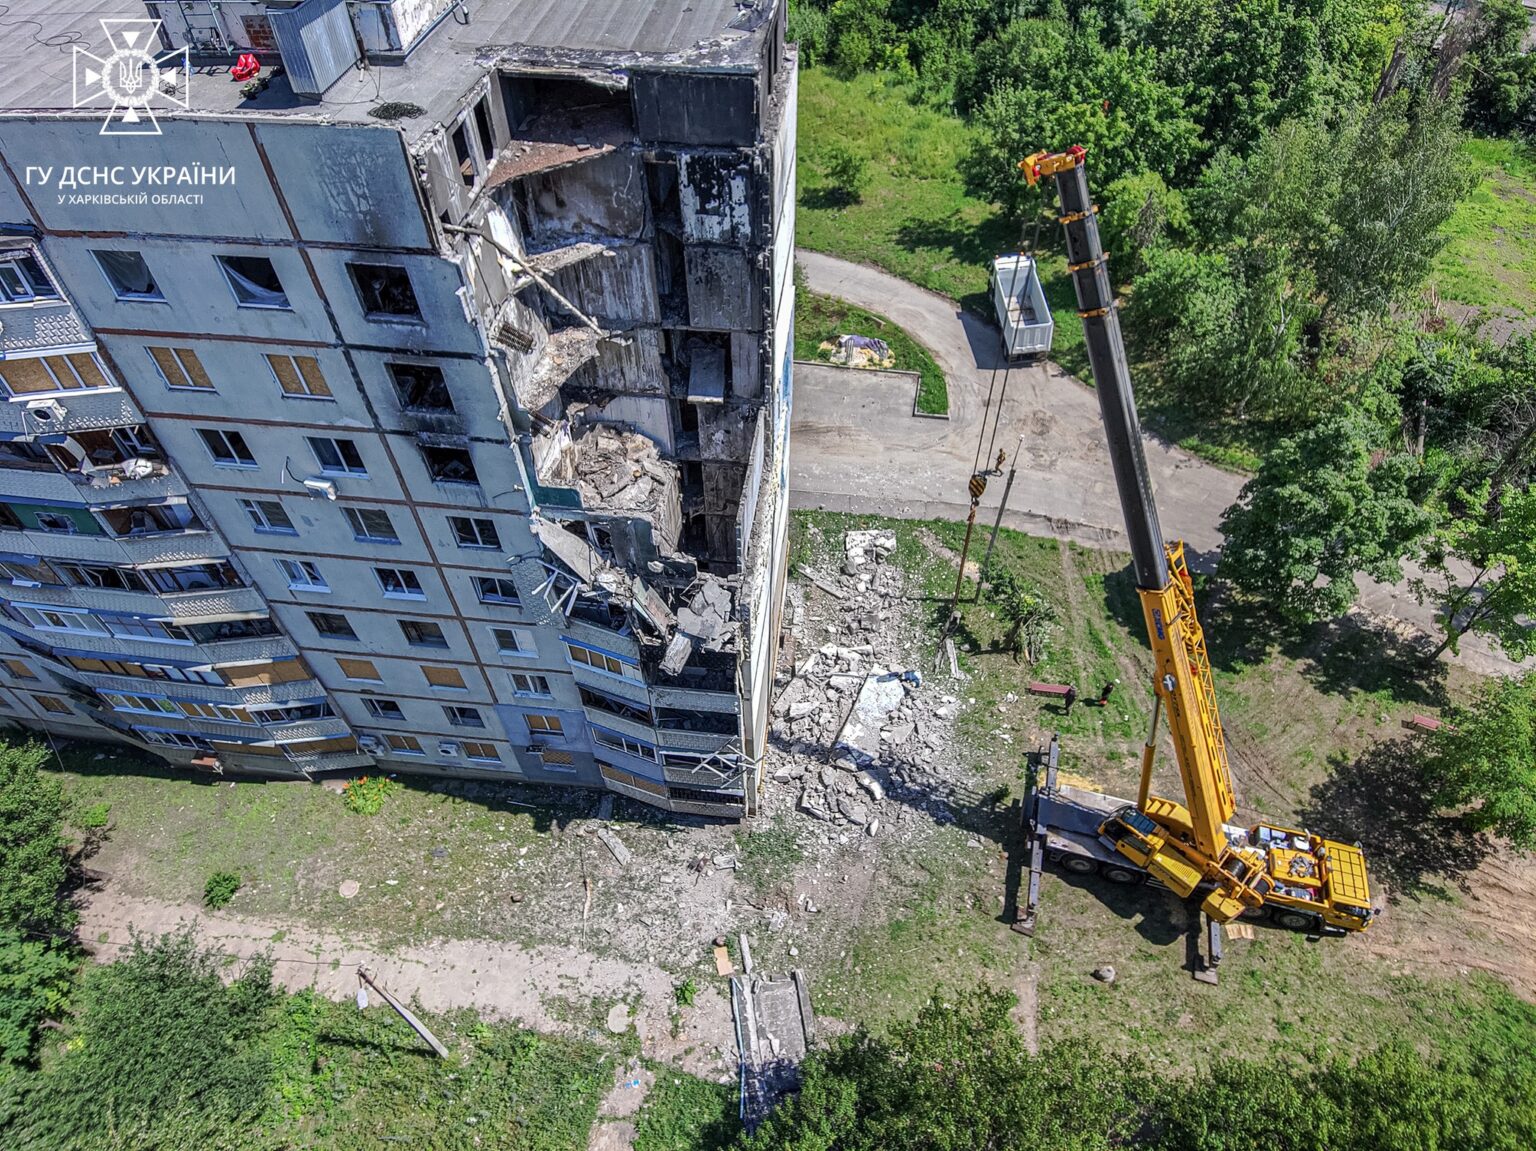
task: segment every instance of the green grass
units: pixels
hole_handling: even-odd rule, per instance
[[[712,1083],[662,1065],[653,1066],[655,1081],[638,1116],[633,1151],[724,1151],[741,1129],[738,1114],[739,1099],[736,1085]]]
[[[946,378],[929,352],[902,329],[883,317],[830,297],[802,290],[797,296],[795,318],[795,358],[802,360],[828,360],[831,352],[820,349],[823,343],[834,343],[840,334],[855,334],[881,339],[890,347],[894,360],[893,369],[918,373],[920,380],[916,403],[917,411],[932,414],[945,414],[949,410]]]
[[[993,316],[987,289],[991,261],[999,254],[1019,250],[1025,222],[1006,218],[996,207],[967,193],[957,167],[969,143],[970,130],[960,119],[914,102],[912,90],[892,75],[862,74],[847,82],[818,67],[801,72],[799,102],[800,194],[796,241],[800,246],[881,268],[907,281],[949,297],[982,316]],[[1076,375],[1088,376],[1080,325],[1075,322],[1075,301],[1053,222],[1042,230],[1041,282],[1058,321],[1051,358]],[[835,146],[850,150],[868,160],[871,180],[858,203],[848,204],[826,177],[825,158]]]
[[[1447,227],[1449,239],[1436,262],[1430,281],[1443,299],[1477,308],[1490,315],[1514,318],[1536,315],[1536,159],[1528,148],[1510,139],[1476,139],[1469,141],[1465,150],[1468,161],[1482,174],[1479,184],[1453,215]]]

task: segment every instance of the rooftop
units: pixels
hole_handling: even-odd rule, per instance
[[[226,68],[194,68],[190,103],[194,114],[250,112],[298,115],[335,120],[367,121],[369,109],[386,102],[414,103],[426,109],[423,115],[399,122],[411,136],[450,116],[476,77],[489,68],[517,64],[554,68],[580,66],[618,72],[638,64],[727,71],[751,70],[777,0],[467,0],[468,23],[461,23],[450,14],[416,46],[403,63],[367,65],[348,72],[317,101],[295,98],[281,77],[255,100],[245,100]],[[0,111],[70,111],[74,46],[101,54],[106,43],[99,21],[103,18],[148,18],[148,10],[140,0],[16,0],[6,5],[0,44]]]

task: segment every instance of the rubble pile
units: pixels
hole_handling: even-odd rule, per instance
[[[896,549],[895,532],[876,530],[845,533],[841,570],[831,574],[813,567],[802,567],[802,596],[794,611],[795,667],[774,702],[769,771],[787,805],[805,817],[828,824],[833,833],[888,834],[914,811],[925,812],[937,822],[948,822],[959,768],[954,752],[953,723],[958,701],[931,682],[919,668],[891,663],[893,655],[916,650],[919,629],[904,595],[904,573],[891,561]]]
[[[651,512],[669,495],[675,500],[679,482],[677,465],[663,460],[655,442],[646,436],[604,425],[593,425],[573,436],[572,470],[585,507],[609,510]]]

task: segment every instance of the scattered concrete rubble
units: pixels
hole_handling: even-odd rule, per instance
[[[814,591],[801,586],[793,615],[795,663],[773,706],[771,776],[801,815],[827,825],[829,835],[845,829],[872,837],[899,833],[911,812],[923,811],[940,823],[953,821],[952,802],[963,771],[955,758],[952,725],[960,702],[917,668],[890,664],[891,655],[916,651],[920,633],[905,594],[904,573],[892,561],[898,543],[892,530],[848,531],[843,538],[843,564],[836,574],[801,566]],[[811,607],[817,591],[825,597]]]

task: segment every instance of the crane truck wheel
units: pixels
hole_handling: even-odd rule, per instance
[[[1059,864],[1064,870],[1081,875],[1092,875],[1098,871],[1098,863],[1090,857],[1072,854],[1065,854],[1060,857]]]
[[[1133,869],[1110,865],[1106,865],[1101,868],[1101,873],[1104,879],[1111,883],[1123,885],[1135,885],[1144,882],[1147,877],[1145,873]]]
[[[1320,925],[1318,917],[1312,914],[1282,907],[1276,907],[1272,915],[1273,921],[1279,926],[1288,930],[1310,932],[1316,931]]]

